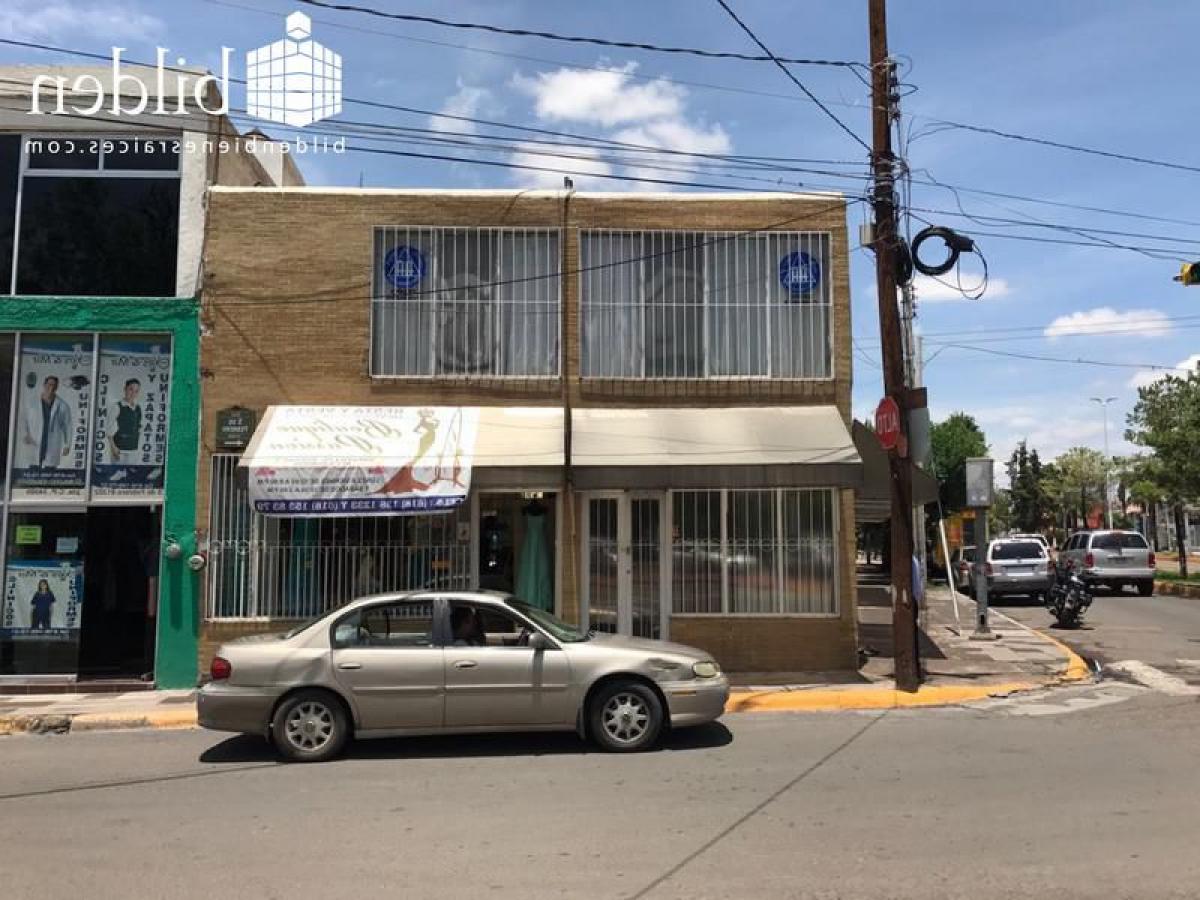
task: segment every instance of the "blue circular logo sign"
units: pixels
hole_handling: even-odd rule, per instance
[[[821,271],[819,262],[803,251],[793,251],[782,257],[779,263],[779,281],[792,298],[806,298],[820,285]]]
[[[420,249],[406,245],[392,248],[386,255],[384,266],[384,277],[392,287],[402,290],[410,290],[418,285],[423,279],[426,273],[426,261]]]

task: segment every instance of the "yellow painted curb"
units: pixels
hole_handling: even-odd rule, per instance
[[[840,690],[820,689],[791,691],[733,692],[730,696],[725,709],[726,713],[761,711],[802,711],[863,710],[953,705],[1038,689],[1044,685],[1031,682],[1008,682],[986,685],[949,685],[921,686],[915,694],[885,687],[868,687]]]
[[[1067,645],[1048,634],[1037,629],[1033,629],[1036,634],[1053,644],[1065,654],[1068,660],[1066,669],[1059,677],[1059,682],[1075,682],[1085,680],[1091,677],[1091,670],[1085,660],[1077,654]]]
[[[71,731],[83,731],[146,728],[184,728],[197,726],[197,717],[194,709],[163,712],[141,713],[99,713],[79,714],[72,717]]]

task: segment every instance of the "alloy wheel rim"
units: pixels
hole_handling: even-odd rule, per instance
[[[609,699],[602,710],[602,724],[607,734],[614,740],[623,744],[634,743],[644,735],[649,728],[650,720],[649,708],[643,698],[633,693],[622,692]]]
[[[301,751],[311,753],[318,751],[332,740],[334,732],[334,718],[331,710],[323,703],[312,701],[305,701],[292,709],[285,722],[285,732],[287,739],[292,746]]]

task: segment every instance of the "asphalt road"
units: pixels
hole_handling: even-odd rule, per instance
[[[21,736],[0,739],[0,867],[4,897],[21,898],[368,898],[868,898],[1195,898],[1200,879],[1197,831],[1200,826],[1200,702],[1123,686],[1131,698],[1066,714],[1037,715],[1037,701],[1023,700],[1021,709],[895,711],[884,713],[753,713],[727,717],[723,724],[676,735],[660,751],[628,757],[593,753],[571,736],[486,736],[363,743],[342,760],[318,766],[279,765],[261,741],[197,731]]]
[[[1200,600],[1164,595],[1143,598],[1129,591],[1118,593],[1099,590],[1080,628],[1067,630],[1051,627],[1055,621],[1041,605],[1016,599],[1000,601],[996,609],[1030,626],[1044,630],[1067,643],[1083,655],[1108,663],[1136,660],[1200,686]]]

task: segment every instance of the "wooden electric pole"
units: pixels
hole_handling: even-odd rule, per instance
[[[868,0],[872,83],[872,165],[874,176],[874,239],[885,395],[892,398],[900,410],[900,435],[897,447],[889,452],[891,483],[891,582],[893,598],[893,632],[895,679],[898,690],[916,691],[921,680],[917,636],[917,612],[912,585],[913,531],[911,473],[908,450],[908,414],[911,404],[905,377],[905,363],[897,301],[897,262],[898,230],[895,200],[895,160],[891,144],[892,115],[895,102],[892,64],[888,54],[885,0]]]

